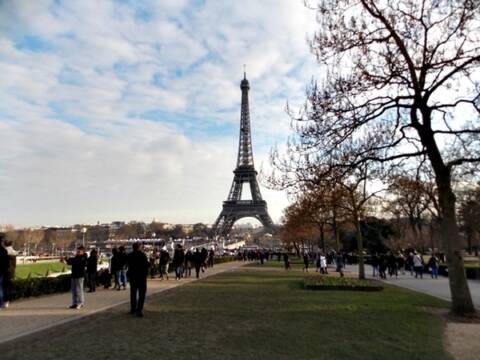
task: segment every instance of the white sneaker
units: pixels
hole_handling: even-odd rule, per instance
[[[6,302],[5,302],[3,306],[4,308],[8,308],[9,306],[9,301],[8,301]]]

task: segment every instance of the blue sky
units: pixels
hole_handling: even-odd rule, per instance
[[[268,152],[272,145],[283,142],[288,134],[289,120],[284,110],[287,102],[297,107],[303,102],[305,86],[318,70],[309,51],[306,39],[315,28],[315,14],[304,7],[302,0],[195,1],[12,1],[0,1],[0,136],[0,224],[11,223],[18,226],[47,224],[52,225],[132,219],[190,223],[200,221],[212,224],[218,214],[231,182],[237,148],[241,93],[239,87],[244,63],[251,85],[250,98],[256,166],[268,169]],[[277,222],[287,201],[285,194],[263,189],[272,216]]]

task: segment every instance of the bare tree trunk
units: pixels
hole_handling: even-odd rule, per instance
[[[319,226],[320,234],[320,238],[322,250],[325,256],[326,252],[325,236],[324,231],[324,226],[323,224]]]
[[[437,174],[436,178],[438,189],[439,202],[442,210],[441,227],[441,235],[446,251],[449,276],[449,282],[452,300],[452,310],[455,314],[464,315],[476,312],[472,300],[465,272],[464,265],[461,253],[461,240],[455,214],[455,196],[452,190],[451,185],[450,173],[447,168],[442,174]]]
[[[333,206],[333,217],[332,221],[334,234],[335,238],[336,249],[337,253],[340,251],[340,244],[339,237],[338,226],[336,218],[336,208],[337,207]]]
[[[300,257],[300,253],[299,248],[296,242],[294,240],[293,244],[295,251],[298,257]]]
[[[365,272],[363,252],[363,237],[362,235],[360,223],[358,211],[357,206],[352,206],[352,211],[353,218],[356,230],[357,245],[358,257],[359,275],[359,279],[365,279]],[[353,205],[354,201],[354,198],[352,193],[352,204]]]
[[[430,230],[430,240],[433,254],[434,252],[435,254],[435,250],[434,233],[434,228],[433,219],[430,220],[430,226],[429,224]]]

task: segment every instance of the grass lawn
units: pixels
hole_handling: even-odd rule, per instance
[[[21,279],[27,278],[30,273],[32,277],[44,277],[47,271],[52,272],[62,272],[64,268],[67,270],[70,268],[67,265],[58,261],[59,262],[40,262],[29,264],[18,264],[16,268],[15,277]]]
[[[127,316],[127,306],[121,306],[79,321],[61,326],[0,346],[1,360],[16,359],[34,360],[67,358],[71,360],[92,359],[297,359],[402,359],[436,360],[449,359],[442,347],[443,321],[425,309],[436,307],[447,307],[447,303],[431,297],[388,285],[380,292],[308,291],[303,289],[303,275],[301,271],[284,272],[277,269],[243,269],[224,273],[148,298],[144,319]]]
[[[464,264],[465,268],[480,269],[480,262],[467,262]]]

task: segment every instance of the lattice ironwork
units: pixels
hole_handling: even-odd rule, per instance
[[[248,94],[250,88],[245,72],[244,77],[240,84],[240,87],[242,92],[239,143],[237,165],[234,171],[234,177],[227,200],[223,202],[223,208],[213,227],[213,235],[226,237],[230,232],[235,222],[240,219],[246,217],[253,217],[259,220],[266,228],[273,229],[273,223],[268,213],[267,204],[262,198],[257,179],[257,172],[254,166],[251,136],[250,118]],[[242,200],[242,188],[245,183],[249,184],[252,200]]]

